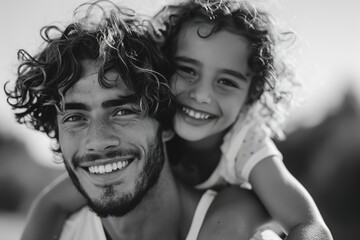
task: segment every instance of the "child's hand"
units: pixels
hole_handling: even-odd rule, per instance
[[[56,179],[43,190],[39,197],[40,197],[43,204],[54,204],[54,206],[62,211],[67,214],[71,214],[78,210],[86,204],[86,200],[78,191],[69,177],[67,173],[64,173]]]
[[[263,231],[258,231],[254,234],[250,240],[281,240],[281,239],[276,233],[271,230],[261,230]]]
[[[21,237],[21,240],[57,239],[60,237],[62,229],[67,217],[72,213],[78,210],[87,203],[85,200],[75,187],[66,173],[59,177],[44,189],[33,203],[25,228]],[[48,226],[45,229],[44,226]]]

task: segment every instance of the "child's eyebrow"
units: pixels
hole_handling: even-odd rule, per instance
[[[249,77],[252,75],[249,73],[245,74],[245,75],[240,72],[228,69],[222,69],[222,71],[223,73],[231,75],[242,80],[246,82],[249,81]]]
[[[190,63],[198,65],[200,65],[200,62],[194,59],[188,57],[182,56],[175,56],[174,59],[176,61],[178,61]]]
[[[229,69],[221,69],[221,70],[223,73],[231,75],[237,78],[246,82],[249,81],[249,77],[252,75],[250,73],[242,74],[241,72]],[[196,65],[200,65],[202,64],[198,61],[194,59],[188,57],[182,56],[175,56],[173,60],[182,62],[191,63]]]

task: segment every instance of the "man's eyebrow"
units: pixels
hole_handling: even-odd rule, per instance
[[[109,100],[102,103],[102,107],[107,108],[119,106],[127,104],[136,104],[138,103],[137,99],[135,95],[129,95],[127,96],[122,96],[116,99]],[[90,108],[87,104],[79,102],[69,102],[64,104],[64,110],[83,110],[88,111],[91,109]]]
[[[252,75],[249,73],[245,74],[245,75],[240,72],[228,69],[222,69],[222,71],[223,73],[231,75],[237,78],[246,82],[249,81],[249,77]]]
[[[119,106],[127,104],[137,104],[138,102],[138,100],[135,95],[130,95],[126,96],[122,96],[117,99],[109,100],[102,103],[102,106],[105,108],[107,108]]]
[[[64,104],[64,108],[65,112],[67,110],[89,110],[89,108],[86,104],[82,103],[74,102],[68,102],[70,103],[66,103]]]

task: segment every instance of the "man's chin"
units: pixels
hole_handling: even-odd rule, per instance
[[[124,195],[120,198],[110,198],[104,197],[99,200],[94,200],[88,199],[88,205],[91,210],[92,211],[98,216],[103,218],[106,217],[110,216],[117,217],[121,217],[125,215],[135,208],[139,203],[141,200],[140,198],[138,201],[134,200],[134,196],[130,194],[125,194],[127,195]]]
[[[105,187],[101,196],[95,198],[89,194],[87,192],[82,185],[74,172],[64,160],[66,168],[71,179],[78,190],[84,197],[87,201],[87,204],[94,213],[100,217],[104,217],[113,216],[119,217],[124,215],[134,208],[128,209],[128,205],[129,206],[133,205],[128,203],[132,198],[131,194],[125,194],[121,197],[116,196],[113,186],[109,186]]]
[[[71,179],[78,190],[84,197],[87,201],[87,204],[92,211],[98,216],[103,218],[108,216],[121,217],[125,215],[129,212],[133,210],[142,200],[147,193],[157,182],[162,167],[158,167],[155,175],[149,178],[148,178],[144,172],[142,173],[137,182],[135,189],[133,193],[124,193],[118,194],[112,185],[107,186],[103,189],[101,194],[96,197],[87,192],[72,169],[68,165],[64,160],[66,168]]]

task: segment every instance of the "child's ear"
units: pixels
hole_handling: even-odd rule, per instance
[[[166,129],[168,130],[163,130],[162,132],[162,136],[163,142],[166,142],[172,139],[174,135],[174,131],[170,129]]]
[[[244,104],[241,108],[239,114],[240,115],[246,116],[249,111],[249,110],[251,106],[248,104]]]

